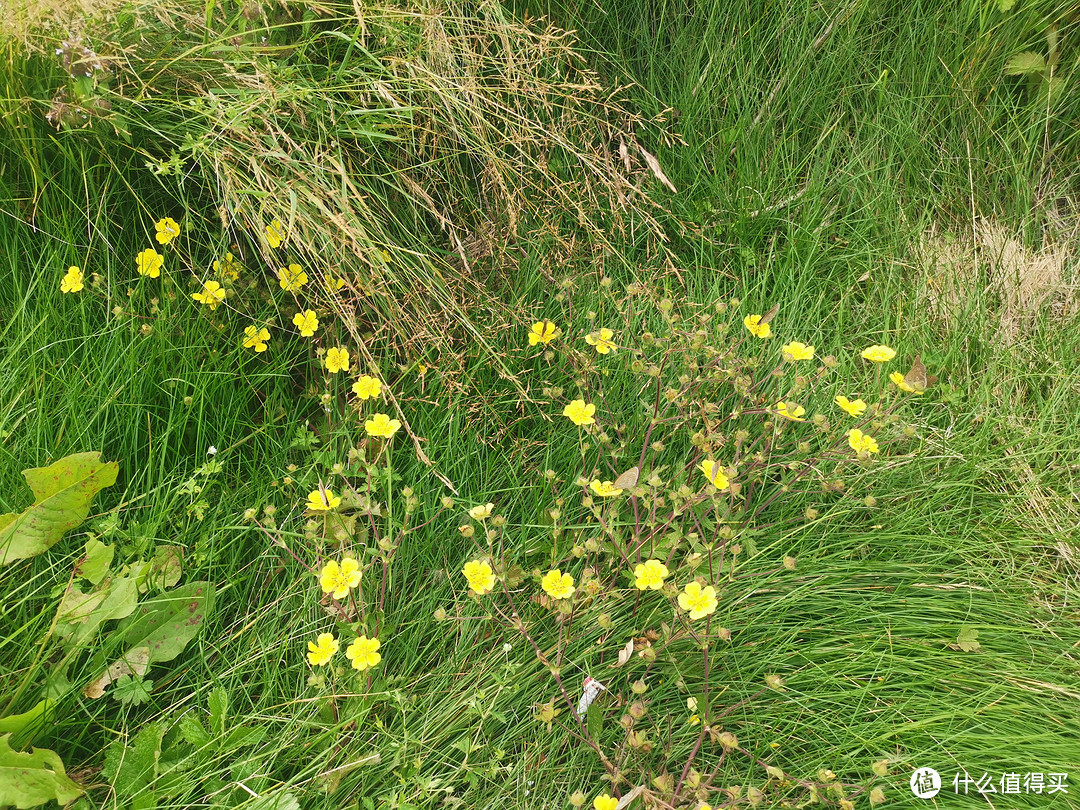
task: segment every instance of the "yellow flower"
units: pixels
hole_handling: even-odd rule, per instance
[[[365,374],[352,384],[352,391],[361,401],[380,396],[382,388],[381,382],[376,378]]]
[[[340,277],[335,277],[327,273],[324,276],[324,283],[331,293],[340,291],[345,285],[345,279]]]
[[[782,351],[785,359],[791,361],[805,360],[812,359],[814,355],[814,347],[796,341],[782,346]]]
[[[396,419],[390,419],[388,415],[381,413],[375,413],[372,419],[365,421],[365,430],[369,436],[383,437],[390,440],[401,426],[401,422]]]
[[[302,337],[312,337],[319,326],[319,321],[315,312],[311,310],[305,310],[294,315],[292,322],[299,330]]]
[[[572,420],[575,425],[581,426],[588,425],[595,423],[593,416],[596,409],[594,404],[586,404],[583,400],[579,399],[571,401],[564,409],[563,414]]]
[[[719,490],[723,490],[729,487],[729,480],[726,475],[723,468],[715,461],[706,459],[699,464],[699,468],[711,484]]]
[[[618,800],[605,793],[598,796],[593,800],[593,806],[594,810],[615,810],[618,806]]]
[[[861,416],[867,409],[867,404],[861,399],[857,399],[853,401],[844,396],[836,396],[835,401],[842,409],[850,415],[857,418]]]
[[[349,645],[346,651],[346,656],[352,663],[353,668],[359,671],[363,671],[375,667],[381,660],[381,655],[378,651],[381,645],[378,638],[369,639],[365,636],[361,635]]]
[[[340,565],[334,559],[325,564],[320,574],[320,583],[323,593],[330,593],[334,599],[342,599],[346,597],[351,589],[359,586],[362,578],[362,572],[358,563],[354,558],[345,557]]]
[[[640,590],[652,589],[659,590],[664,585],[664,580],[669,574],[667,567],[657,559],[651,559],[643,563],[636,565],[634,572],[635,578],[635,586]]]
[[[332,347],[327,350],[324,362],[327,370],[331,373],[337,373],[340,371],[349,371],[350,358],[348,350],[343,347]]]
[[[484,505],[478,505],[468,510],[469,516],[474,519],[480,521],[484,520],[491,515],[494,507],[493,503],[490,502]]]
[[[692,714],[687,721],[691,725],[696,725],[700,723],[700,718],[698,714]]]
[[[235,281],[238,279],[242,266],[235,258],[231,252],[227,252],[223,263],[215,260],[213,264],[213,269],[218,275],[231,281]]]
[[[191,295],[193,299],[209,307],[211,311],[215,310],[222,302],[226,296],[226,292],[221,286],[219,282],[211,280],[204,283],[202,291]]]
[[[679,594],[678,601],[679,605],[683,610],[688,611],[691,620],[696,620],[713,613],[718,604],[714,587],[710,585],[703,588],[698,582],[690,582],[685,587],[683,593]]]
[[[865,349],[861,352],[861,356],[866,359],[875,362],[887,362],[895,357],[896,351],[889,347],[884,345],[874,345]]]
[[[308,277],[306,273],[299,265],[294,263],[285,268],[280,268],[277,274],[280,288],[287,292],[295,292],[300,290],[308,281]]]
[[[270,336],[269,330],[265,327],[258,329],[253,325],[245,328],[245,338],[242,345],[246,348],[252,348],[258,353],[266,351],[267,347],[266,342]]]
[[[283,243],[285,235],[282,224],[278,219],[274,219],[271,224],[265,227],[265,237],[267,242],[270,247],[276,249]]]
[[[147,276],[151,278],[159,278],[164,258],[152,248],[148,248],[137,255],[137,270],[140,275]]]
[[[889,374],[889,379],[903,391],[910,393],[922,394],[924,392],[918,391],[908,383],[907,383],[903,374],[899,372],[893,372]]]
[[[571,597],[575,591],[573,576],[568,574],[564,574],[558,569],[553,569],[543,576],[541,583],[543,589],[552,599],[565,599]]]
[[[593,346],[598,354],[606,354],[617,349],[616,344],[612,341],[613,331],[606,328],[601,328],[598,332],[594,332],[587,335],[585,339],[588,344]]]
[[[307,507],[313,511],[325,511],[336,508],[340,505],[341,501],[340,497],[334,495],[332,491],[328,489],[318,489],[309,493]]]
[[[60,286],[62,293],[74,293],[84,290],[84,275],[78,266],[70,266],[67,272],[62,278]]]
[[[801,418],[806,412],[804,407],[800,405],[792,403],[790,410],[787,402],[781,401],[776,404],[776,409],[779,415],[793,421],[807,421]]]
[[[533,324],[529,336],[529,345],[533,346],[539,343],[546,345],[559,336],[562,332],[550,321],[544,320]]]
[[[769,323],[760,324],[760,321],[763,316],[758,314],[753,314],[745,317],[743,323],[747,330],[755,336],[762,339],[769,338],[772,334],[771,327]]]
[[[466,563],[462,571],[468,582],[471,589],[479,595],[487,594],[495,587],[495,577],[492,569],[486,561],[475,560]]]
[[[321,666],[328,663],[339,648],[339,643],[331,633],[322,633],[317,638],[316,642],[308,641],[308,650],[307,657],[311,666]]]
[[[865,452],[870,455],[879,452],[879,447],[874,438],[857,429],[852,429],[848,435],[848,442],[850,447],[857,453]]]
[[[165,245],[170,242],[180,234],[179,224],[171,218],[166,217],[161,219],[155,224],[156,232],[156,239],[160,244]]]
[[[609,497],[619,495],[624,491],[620,488],[616,487],[611,481],[607,481],[593,480],[589,485],[591,490],[597,495],[601,497]]]

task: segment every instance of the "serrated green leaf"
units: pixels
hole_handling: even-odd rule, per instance
[[[100,490],[115,483],[119,467],[115,462],[101,463],[99,453],[91,452],[68,456],[46,467],[23,470],[23,474],[35,497],[35,502],[20,514],[0,515],[0,565],[42,554],[61,539],[65,533],[81,525],[89,514],[90,504]]]
[[[118,748],[111,748],[106,760],[105,774],[120,797],[131,797],[140,791],[156,777],[162,742],[166,729],[163,723],[149,723],[139,732],[128,747],[118,743]]]
[[[180,733],[183,739],[190,744],[200,748],[210,742],[210,737],[199,718],[193,712],[189,712],[181,716],[178,724]]]
[[[220,687],[216,687],[211,693],[208,699],[208,706],[210,717],[210,728],[212,732],[219,736],[224,735],[227,721],[229,701],[228,694],[224,688]]]
[[[31,808],[54,800],[62,806],[72,802],[82,794],[83,790],[67,776],[61,758],[54,752],[47,749],[33,749],[28,753],[14,751],[9,744],[10,734],[0,735],[0,807]]]
[[[1005,75],[1025,75],[1033,73],[1040,73],[1044,71],[1046,66],[1045,59],[1040,53],[1029,51],[1013,55],[1007,59],[1003,71]]]
[[[112,694],[119,702],[128,705],[137,705],[146,702],[150,699],[153,681],[143,679],[137,676],[133,678],[129,675],[124,675],[117,680]]]
[[[979,651],[981,646],[977,639],[979,634],[977,630],[964,626],[961,630],[957,638],[957,645],[962,651],[969,652]]]
[[[87,541],[85,548],[85,558],[79,565],[77,569],[77,575],[85,579],[94,585],[99,585],[109,570],[114,556],[115,548],[103,543],[94,536]]]
[[[1016,4],[1017,0],[997,0],[998,9],[1002,12],[1007,12],[1011,10]]]

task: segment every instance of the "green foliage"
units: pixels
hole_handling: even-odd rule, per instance
[[[238,724],[228,714],[227,697],[222,689],[214,689],[209,699],[211,735],[193,711],[165,721],[152,723],[142,729],[128,742],[116,741],[108,749],[103,774],[124,805],[134,808],[204,792],[225,790],[234,796],[245,797],[250,795],[226,786],[217,775],[223,767],[231,770],[235,779],[245,779],[258,769],[258,759],[250,754],[266,740],[266,727]],[[264,780],[257,777],[249,785],[259,787]],[[283,807],[290,806],[289,799],[282,797]]]
[[[4,56],[14,68],[0,72],[0,209],[0,412],[0,487],[16,493],[21,458],[40,464],[89,446],[126,461],[85,536],[0,571],[7,600],[0,616],[0,726],[19,750],[36,734],[79,775],[108,764],[81,807],[221,806],[532,807],[608,792],[648,803],[853,802],[903,801],[911,768],[933,762],[1001,770],[1068,769],[1078,749],[1063,729],[1078,724],[1071,553],[1059,527],[1074,525],[1075,337],[1068,277],[1005,336],[983,276],[997,250],[965,238],[987,214],[1019,244],[1039,248],[1069,234],[1077,94],[1056,92],[1052,115],[1027,88],[1040,71],[1002,77],[1012,54],[1050,54],[1045,28],[1058,12],[1048,2],[939,4],[704,3],[596,1],[540,4],[584,42],[488,3],[483,18],[396,5],[388,18],[331,4],[215,3],[128,5],[98,17],[79,44],[117,65],[95,77],[75,76],[44,27]],[[867,398],[888,390],[851,352],[883,341],[943,378],[919,397],[888,394],[863,430],[881,440],[881,453],[859,460],[842,436],[853,423],[830,403],[840,384]],[[182,656],[150,673],[150,644],[125,638],[130,604],[151,608],[187,580],[214,584],[218,599]],[[775,328],[843,361],[822,376],[788,364],[769,376],[777,348],[742,336],[741,316],[781,303]],[[322,668],[305,662],[308,642],[330,630],[345,643],[362,633],[382,639],[378,666],[356,673],[341,651]],[[386,389],[377,401],[356,401],[343,374],[327,374],[318,350],[347,345],[359,372],[378,373]],[[164,214],[182,222],[159,279],[140,278],[133,264]],[[349,553],[363,566],[362,586],[336,601],[319,588],[320,565]],[[711,619],[687,620],[677,592],[695,577],[715,584],[719,604]],[[669,560],[678,588],[635,592],[636,551]],[[496,590],[467,598],[462,563],[483,556],[498,570]],[[602,501],[576,479],[612,480],[641,463],[637,492]],[[950,233],[971,273],[921,251],[923,232]],[[405,427],[390,443],[364,436],[364,418],[396,407]],[[538,581],[553,564],[575,576],[575,598],[550,601]],[[586,434],[560,413],[573,397],[596,403],[599,428]],[[1074,86],[1073,24],[1061,17],[1057,76]],[[543,128],[516,144],[505,123],[533,101]],[[566,342],[526,348],[531,323],[557,319]],[[586,672],[609,685],[579,722],[574,708]],[[698,458],[716,460],[740,491],[707,489]],[[277,270],[301,262],[313,279],[302,291],[281,290]],[[626,204],[581,181],[614,167]],[[343,499],[336,512],[307,512],[308,494],[325,486]],[[322,321],[315,339],[292,335],[292,315],[312,308]],[[77,691],[105,671],[117,700],[84,700]],[[531,92],[543,75],[582,94],[576,102]],[[240,344],[252,320],[274,330],[263,354]],[[582,338],[613,328],[618,352],[600,358]],[[831,426],[786,420],[778,401],[823,414]],[[74,263],[86,269],[85,290],[62,295],[59,278]],[[612,110],[592,105],[596,87],[630,83]],[[216,310],[193,298],[213,279],[229,293]],[[55,99],[89,118],[44,119]],[[262,241],[275,214],[287,239],[278,249]],[[320,286],[328,269],[348,278],[336,296]],[[493,518],[469,522],[465,509],[491,501]],[[1046,796],[1017,796],[1017,807],[1042,807]],[[393,312],[440,311],[419,324]],[[467,317],[484,345],[457,326]]]
[[[26,559],[42,553],[59,541],[67,532],[83,523],[88,515],[91,502],[100,490],[115,483],[119,468],[115,462],[101,463],[99,453],[82,453],[66,457],[47,467],[23,470],[23,474],[35,497],[35,502],[21,513],[0,515],[0,565],[6,565],[16,560]]]
[[[44,749],[33,749],[29,754],[13,750],[9,744],[10,734],[3,734],[0,738],[0,805],[18,808],[31,808],[54,800],[62,806],[73,801],[82,794],[83,790],[67,776],[60,758],[52,751]]]
[[[55,715],[56,702],[47,698],[40,701],[31,709],[25,713],[8,715],[0,718],[0,734],[8,734],[11,746],[16,749],[25,749],[43,729],[52,723]]]
[[[200,631],[208,613],[212,610],[215,591],[214,584],[206,582],[192,582],[143,601],[113,632],[110,646],[120,646],[125,651],[84,689],[84,695],[94,698],[101,697],[110,683],[127,674],[143,675],[151,664],[172,661]],[[100,661],[104,654],[99,654],[94,661]]]

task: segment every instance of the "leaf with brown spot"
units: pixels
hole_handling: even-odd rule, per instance
[[[141,677],[148,670],[150,655],[150,648],[140,647],[133,649],[109,666],[104,673],[85,687],[83,693],[86,698],[96,699],[102,697],[107,687],[124,675],[135,675]]]
[[[59,541],[65,533],[81,525],[87,518],[92,500],[100,490],[115,483],[119,466],[114,462],[102,463],[97,452],[70,455],[46,467],[26,469],[22,473],[35,497],[35,502],[21,513],[0,515],[0,565],[41,554]]]

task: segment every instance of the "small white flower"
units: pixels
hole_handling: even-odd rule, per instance
[[[512,649],[512,645],[508,642],[502,645],[503,652],[505,653],[509,653]]]
[[[213,456],[214,454],[215,456],[218,451],[215,446],[211,445],[207,451],[207,455]]]

